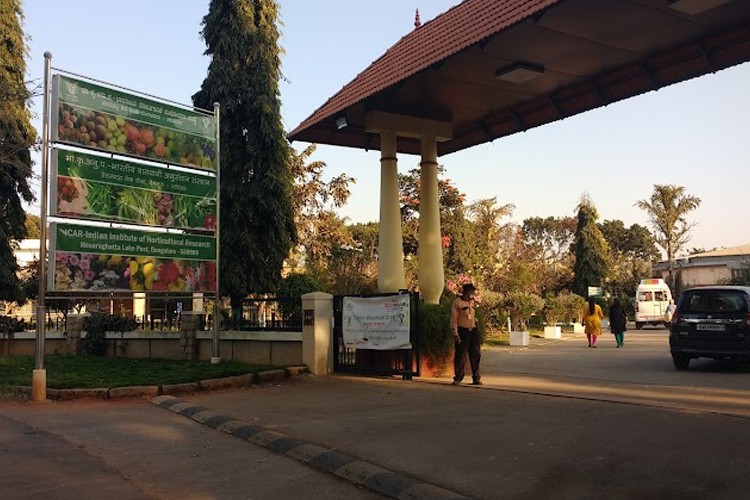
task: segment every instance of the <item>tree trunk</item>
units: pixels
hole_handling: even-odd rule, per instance
[[[242,312],[243,308],[242,303],[245,296],[237,294],[232,294],[230,298],[231,302],[231,312],[232,310],[231,321],[232,329],[241,329],[242,316]]]

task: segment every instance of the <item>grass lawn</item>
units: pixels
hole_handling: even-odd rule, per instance
[[[207,362],[196,362],[150,359],[136,359],[109,357],[69,356],[52,355],[45,357],[45,367],[48,387],[56,389],[136,386],[142,385],[174,384],[243,374],[265,370],[272,367],[230,361],[214,364]],[[33,356],[0,356],[0,387],[14,385],[31,386],[34,361]]]

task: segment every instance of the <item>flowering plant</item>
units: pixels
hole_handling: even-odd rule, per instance
[[[457,275],[455,279],[450,279],[446,281],[445,288],[455,295],[461,295],[463,286],[466,284],[470,284],[474,285],[475,289],[474,299],[476,303],[481,303],[481,295],[475,279],[467,274],[463,273]]]

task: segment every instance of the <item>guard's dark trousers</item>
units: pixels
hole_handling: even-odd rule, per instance
[[[456,342],[455,347],[454,368],[455,372],[454,381],[460,382],[464,378],[465,372],[465,361],[467,353],[470,361],[473,382],[478,382],[481,378],[479,368],[481,355],[480,348],[480,336],[477,328],[470,329],[459,327],[458,332],[461,342]]]

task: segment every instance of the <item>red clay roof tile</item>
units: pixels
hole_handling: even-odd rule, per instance
[[[319,108],[288,135],[292,141],[298,133],[368,97],[399,82],[436,63],[500,31],[524,20],[554,4],[560,0],[466,0],[407,34]]]

